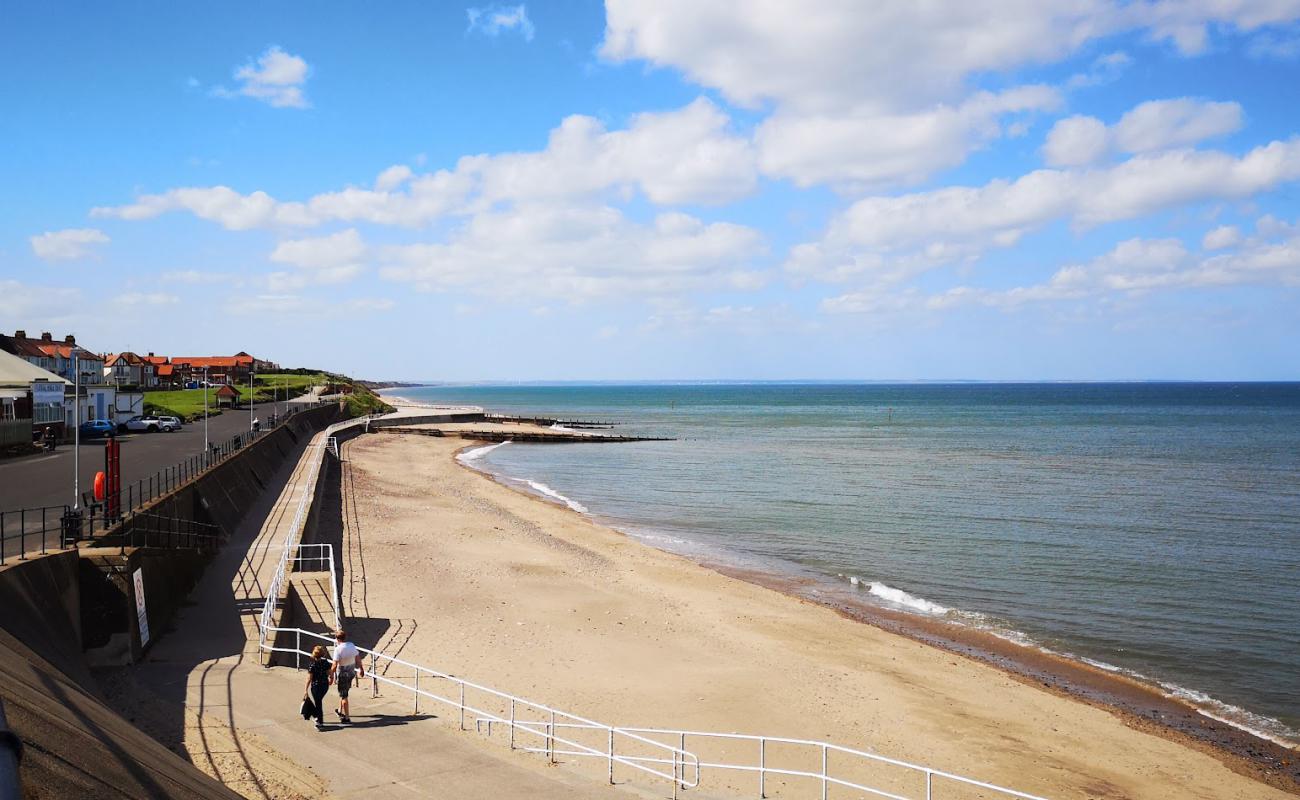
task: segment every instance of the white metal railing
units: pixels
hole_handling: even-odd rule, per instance
[[[315,492],[315,486],[326,448],[337,431],[359,424],[368,424],[369,416],[329,425],[323,432],[321,440],[310,448],[312,456],[290,528],[281,544],[281,557],[267,590],[259,621],[259,649],[265,652],[271,620],[278,605],[291,554],[295,552],[293,546],[302,532]],[[338,605],[335,598],[336,617]]]
[[[342,628],[340,612],[341,607],[333,546],[327,543],[315,543],[305,544],[299,543],[294,548],[295,552],[292,557],[293,571],[300,572],[328,572],[329,591],[334,631]]]
[[[1047,800],[1042,797],[920,765],[822,741],[745,734],[610,726],[370,649],[358,648],[369,660],[373,695],[378,697],[380,683],[410,692],[417,715],[421,698],[446,704],[459,712],[459,728],[464,731],[466,711],[474,716],[476,730],[486,723],[489,737],[494,723],[508,727],[510,748],[543,754],[554,764],[557,756],[597,758],[607,761],[607,777],[612,784],[616,763],[672,782],[674,799],[679,789],[698,787],[703,769],[758,774],[758,797],[766,798],[768,776],[807,779],[818,785],[821,799],[826,800],[832,785],[894,800],[935,800],[937,787],[950,782],[1021,800]],[[332,443],[337,456],[336,429],[362,423],[369,430],[370,417],[330,426],[312,461],[309,487],[303,493],[262,615],[259,648],[268,653],[294,653],[297,658],[311,655],[303,644],[304,639],[334,644],[333,638],[299,628],[274,627],[269,624],[291,551],[296,558],[317,559],[329,569],[335,626],[342,627],[332,547],[328,544],[287,546],[298,535],[315,492],[315,481],[324,452]],[[842,776],[865,765],[895,768],[917,778],[916,794],[900,794]],[[753,758],[734,760],[704,760],[686,748],[688,739],[747,744]],[[820,763],[816,770],[769,765],[769,745],[800,750]],[[283,632],[295,635],[294,648],[278,647],[267,643]],[[391,677],[386,673],[394,664],[411,672],[410,677]],[[578,741],[583,732],[596,734],[604,742]],[[455,697],[445,696],[429,688],[448,685]],[[497,702],[496,710],[482,707],[485,697]],[[302,550],[315,547],[325,549],[304,555]],[[518,742],[520,733],[537,741]]]
[[[506,726],[511,749],[545,754],[552,763],[561,755],[602,759],[608,763],[607,776],[612,784],[616,764],[671,781],[683,789],[699,786],[700,761],[694,754],[628,729],[607,725],[536,702],[359,646],[359,650],[368,661],[374,696],[378,696],[380,683],[410,692],[417,715],[421,698],[448,705],[458,712],[459,728],[464,731],[466,713],[472,715],[476,730],[486,725],[489,736],[493,725]],[[334,643],[331,637],[299,628],[271,628],[271,634],[292,633],[296,639],[294,648],[267,646],[269,651],[307,656],[315,641]],[[410,676],[390,677],[386,670],[395,665],[411,672]],[[598,735],[585,741],[564,731],[592,731]],[[451,696],[438,692],[440,686],[449,686]],[[535,737],[521,742],[520,737]]]

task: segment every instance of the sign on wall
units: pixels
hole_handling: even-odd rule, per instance
[[[60,382],[46,381],[33,381],[31,387],[34,405],[46,405],[53,404],[62,405],[64,401],[64,384]]]
[[[143,570],[138,568],[133,575],[135,599],[139,623],[140,640],[142,648],[147,645],[150,637],[147,616],[143,577]]]

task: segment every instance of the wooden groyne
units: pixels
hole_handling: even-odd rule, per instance
[[[555,418],[527,417],[491,414],[482,414],[482,421],[505,424],[530,424],[545,427],[556,425],[574,429],[610,429],[621,423],[609,421],[587,420],[566,420]]]
[[[373,429],[379,433],[405,434],[466,439],[491,442],[501,442],[508,441],[524,443],[604,443],[666,441],[675,441],[669,437],[653,437],[604,434],[594,434],[560,431],[537,432],[486,430],[445,430],[433,428],[417,428],[396,426]]]

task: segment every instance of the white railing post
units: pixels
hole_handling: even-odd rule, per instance
[[[933,773],[928,768],[926,771],[926,800],[932,800],[932,783]]]
[[[300,664],[302,650],[301,643],[301,629],[295,630],[295,669],[302,669]]]
[[[765,792],[765,744],[766,740],[760,737],[759,742],[759,796],[761,800],[766,797]]]
[[[414,714],[418,716],[419,712],[419,670],[418,667],[415,671],[414,682]]]
[[[827,776],[827,759],[828,749],[826,744],[823,744],[821,750],[822,750],[821,777],[821,799],[826,800],[828,787]]]
[[[463,680],[460,681],[459,718],[459,724],[460,730],[464,730],[465,695],[465,684]]]
[[[376,657],[373,651],[371,653],[371,666],[372,688],[372,698],[376,698],[379,696],[378,689],[378,683],[377,672],[375,671]]]
[[[515,699],[511,697],[510,704],[510,718],[509,723],[510,727],[509,744],[511,750],[515,749],[515,714],[516,706]]]
[[[614,783],[614,732],[613,728],[608,728],[608,781],[612,786]]]
[[[556,731],[555,712],[552,708],[550,712],[550,719],[548,743],[549,747],[549,759],[552,764],[556,763],[555,754],[555,737]]]

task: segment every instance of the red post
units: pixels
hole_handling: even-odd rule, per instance
[[[107,519],[116,519],[121,511],[120,443],[114,437],[108,439],[105,448],[105,480],[104,514]]]

